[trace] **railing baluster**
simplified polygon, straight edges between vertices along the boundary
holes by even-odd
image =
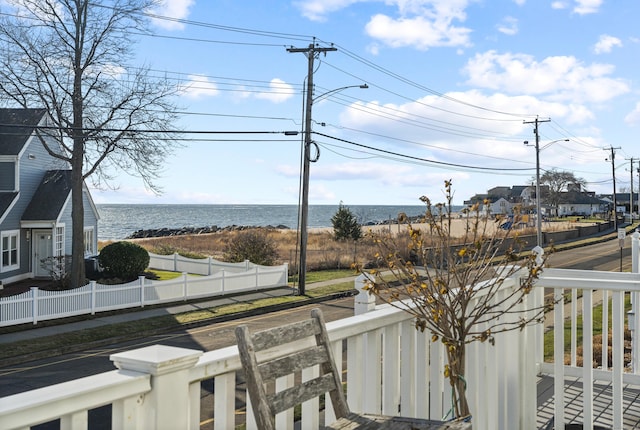
[[[564,414],[564,307],[565,303],[564,296],[564,288],[554,288],[554,299],[555,303],[554,312],[554,417],[555,425],[559,427],[564,426],[565,421]]]
[[[624,292],[617,291],[613,292],[612,303],[612,350],[612,363],[611,363],[613,375],[612,389],[613,403],[613,428],[617,430],[623,428],[623,379],[624,357]]]
[[[233,371],[214,377],[214,426],[215,430],[224,430],[235,427],[235,401],[236,379],[236,372]],[[198,427],[192,429],[197,430],[201,427],[198,421]]]
[[[583,428],[586,430],[593,430],[593,335],[593,290],[584,289],[583,292],[583,325],[582,329],[583,337],[583,406]]]

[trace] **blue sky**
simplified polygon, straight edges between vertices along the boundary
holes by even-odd
[[[540,122],[541,169],[569,170],[588,181],[587,190],[603,193],[612,192],[611,151],[614,147],[617,188],[629,189],[631,161],[638,169],[640,118],[640,29],[637,25],[640,1],[572,0],[280,0],[169,0],[156,14],[174,19],[155,19],[152,24],[153,36],[141,36],[137,45],[138,61],[175,80],[182,90],[178,103],[183,113],[177,126],[187,131],[301,131],[307,59],[303,53],[288,53],[287,47],[306,48],[314,39],[319,46],[338,48],[316,59],[314,77],[313,138],[320,151],[318,161],[311,164],[309,204],[420,204],[422,194],[441,202],[444,179],[452,179],[456,204],[496,186],[529,184],[535,175],[535,148],[522,142],[535,143],[532,121],[537,117],[548,122]],[[301,138],[278,134],[231,134],[185,135],[186,140],[166,162],[163,175],[157,182],[164,194],[154,196],[139,179],[122,174],[115,179],[116,190],[93,190],[96,203],[298,204]],[[323,96],[326,91],[368,83],[369,89],[349,88]]]

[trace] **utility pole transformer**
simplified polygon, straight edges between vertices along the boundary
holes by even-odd
[[[301,194],[302,192],[299,225],[300,223],[300,255],[298,271],[298,294],[305,295],[306,261],[307,244],[308,234],[307,230],[308,220],[308,205],[310,160],[311,133],[313,94],[313,83],[314,61],[321,53],[325,53],[338,50],[334,47],[318,47],[315,42],[310,44],[307,48],[297,48],[291,47],[286,49],[290,53],[304,53],[308,59],[308,67],[305,111],[302,177]]]

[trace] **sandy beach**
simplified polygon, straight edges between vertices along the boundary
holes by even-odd
[[[562,231],[574,229],[577,225],[584,226],[590,226],[596,224],[593,222],[558,221],[552,222],[542,222],[542,231]],[[376,232],[388,231],[395,234],[406,231],[406,224],[401,224],[395,224],[373,225],[362,226],[363,233],[370,231]],[[467,227],[467,220],[458,218],[451,219],[451,235],[454,237],[463,237]],[[498,227],[502,224],[498,222],[489,222],[487,225],[488,233],[493,234]],[[530,229],[533,233],[537,227],[533,221],[528,224],[517,228],[519,230]],[[314,228],[308,230],[311,232],[332,232],[334,228],[328,227],[323,228]],[[424,223],[412,223],[413,227],[423,230],[428,228],[428,225]]]

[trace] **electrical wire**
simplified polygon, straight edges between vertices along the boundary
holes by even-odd
[[[535,170],[535,168],[496,168],[481,166],[474,166],[462,164],[445,162],[418,157],[373,147],[321,133],[313,131],[311,133],[338,141],[352,145],[364,148],[386,154],[430,164],[462,168],[472,170],[498,172],[499,171],[528,171]]]

